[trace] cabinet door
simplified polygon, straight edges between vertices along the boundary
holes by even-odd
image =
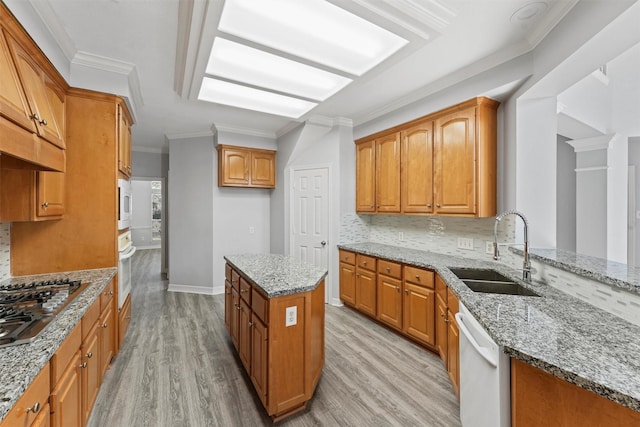
[[[37,64],[31,57],[19,44],[8,36],[8,41],[14,56],[17,70],[21,80],[30,109],[33,113],[38,134],[50,142],[60,147],[64,148],[64,141],[53,111],[49,102],[45,81],[44,73]]]
[[[80,369],[80,353],[78,350],[55,388],[51,393],[50,397],[51,411],[51,423],[53,427],[79,427],[84,425],[82,420],[81,399],[82,387]]]
[[[375,140],[363,142],[356,145],[356,212],[375,212],[376,194],[375,186],[376,182],[375,176],[376,172],[375,167]]]
[[[476,213],[476,142],[475,127],[476,107],[472,107],[437,119],[435,123],[435,146],[434,150],[435,166],[435,200],[437,213],[472,214]]]
[[[401,280],[378,274],[377,279],[377,318],[384,323],[397,329],[402,329],[402,284]]]
[[[446,367],[447,362],[448,334],[448,316],[446,304],[438,294],[436,297],[436,315],[435,319],[436,323],[436,349]]]
[[[64,213],[65,173],[61,172],[57,172],[37,171],[37,182],[36,215],[39,217],[61,217]]]
[[[240,299],[238,290],[232,287],[232,311],[230,321],[231,331],[230,333],[233,344],[237,351],[239,345],[239,326],[240,304]]]
[[[402,132],[401,169],[401,209],[403,213],[433,213],[433,122],[429,121],[414,126]]]
[[[241,360],[247,372],[250,372],[251,366],[251,344],[252,312],[244,299],[240,299],[239,324],[239,345],[238,352]]]
[[[376,140],[376,211],[387,213],[400,213],[400,159],[400,134],[396,133],[387,137]]]
[[[113,303],[109,303],[103,311],[99,320],[100,330],[99,334],[100,346],[100,366],[101,378],[103,378],[108,368],[115,353],[115,313],[113,309]]]
[[[24,128],[32,132],[36,133],[35,123],[31,117],[31,113],[12,57],[4,33],[0,28],[0,115],[10,120]]]
[[[33,422],[30,427],[51,427],[51,417],[52,419],[49,403],[46,403],[40,410],[36,418]]]
[[[66,121],[65,94],[63,89],[59,87],[56,83],[45,74],[44,75],[45,92],[51,111],[51,115],[56,125],[60,137],[60,141],[51,141],[62,148],[66,148],[65,140],[66,130],[65,125]]]
[[[119,103],[118,106],[118,170],[128,177],[131,176],[131,125],[123,108]]]
[[[251,362],[250,376],[256,390],[264,406],[267,407],[267,389],[268,345],[267,328],[254,313],[252,316],[251,341]]]
[[[228,332],[231,333],[231,316],[233,312],[232,291],[231,283],[227,280],[225,280],[225,325]]]
[[[275,188],[276,182],[276,167],[275,154],[274,152],[260,151],[251,151],[251,172],[250,185],[256,187]]]
[[[376,316],[376,277],[375,273],[370,273],[370,272],[358,269],[356,276],[356,308],[362,312],[374,317]]]
[[[85,423],[88,420],[97,397],[100,386],[102,382],[100,359],[100,352],[98,334],[99,336],[99,324],[95,323],[81,347],[81,364],[82,370],[81,374],[82,384],[82,418]]]
[[[219,167],[219,186],[248,186],[250,183],[250,150],[233,147],[223,147],[220,152]]]
[[[356,279],[355,266],[340,262],[340,299],[346,304],[350,305],[355,306],[356,302]]]
[[[457,395],[459,396],[459,341],[459,329],[453,313],[449,309],[448,314],[448,334],[447,339],[448,343],[447,354],[447,368],[450,379]]]
[[[435,318],[434,314],[435,308],[435,292],[431,289],[404,282],[405,292],[403,304],[404,308],[404,319],[403,331],[408,335],[422,342],[431,346],[435,346]]]

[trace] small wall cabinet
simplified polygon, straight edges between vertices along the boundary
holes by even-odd
[[[225,145],[218,145],[218,187],[225,187],[269,188],[275,188],[276,182],[276,151]]]
[[[62,219],[65,209],[65,173],[61,172],[38,171],[23,169],[12,169],[4,167],[6,159],[1,159],[2,165],[0,172],[0,221],[7,222],[40,221]]]
[[[496,161],[497,139],[497,109],[500,103],[483,97],[473,99],[430,115],[355,141],[356,145],[356,211],[362,213],[389,213],[450,215],[488,217],[496,215]]]

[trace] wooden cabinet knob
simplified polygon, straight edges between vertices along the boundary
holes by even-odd
[[[39,412],[40,408],[40,403],[38,402],[36,402],[32,407],[26,408],[26,412],[28,413],[30,412],[35,413]]]
[[[415,276],[416,280],[420,281],[420,277],[421,276],[417,275]]]

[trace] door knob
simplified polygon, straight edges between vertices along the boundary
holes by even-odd
[[[326,245],[326,241],[322,240],[324,241],[321,241],[321,245],[324,246]]]

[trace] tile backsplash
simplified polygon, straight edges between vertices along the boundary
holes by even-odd
[[[0,223],[0,281],[4,280],[10,277],[10,223]]]

